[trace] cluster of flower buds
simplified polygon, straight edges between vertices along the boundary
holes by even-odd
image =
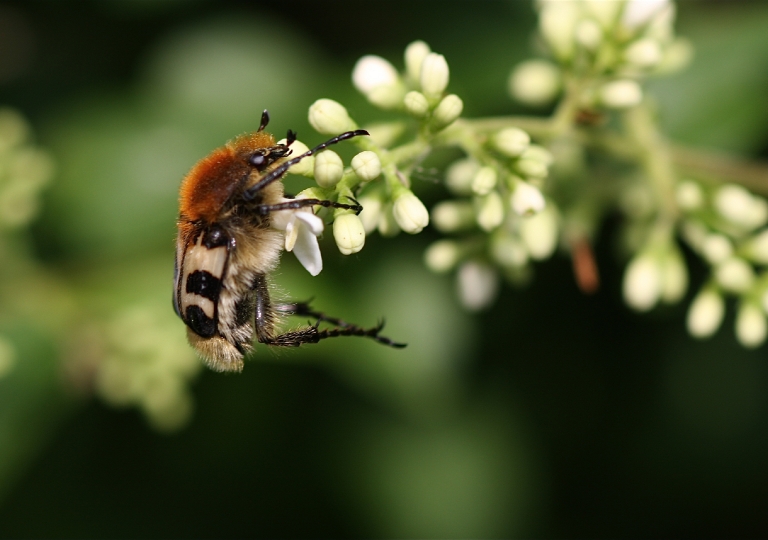
[[[602,108],[619,109],[634,106],[642,101],[643,93],[639,81],[647,75],[666,73],[678,70],[690,60],[691,48],[688,42],[674,36],[673,25],[675,12],[673,4],[668,0],[538,0],[539,18],[539,33],[554,62],[545,60],[529,60],[517,66],[509,77],[509,92],[515,99],[531,106],[548,105],[557,97],[567,82],[575,77],[589,84],[582,84],[580,99],[583,108],[596,109]]]
[[[682,236],[690,246],[711,268],[711,277],[698,293],[690,308],[688,316],[688,329],[692,335],[702,338],[712,335],[721,325],[724,313],[724,296],[731,295],[738,299],[735,331],[738,341],[746,347],[756,347],[764,342],[768,333],[766,317],[768,313],[768,231],[768,201],[737,185],[727,184],[715,187],[701,185],[689,179],[678,184],[677,201],[685,216],[682,225]]]
[[[191,417],[193,402],[189,389],[189,381],[199,373],[201,364],[179,334],[176,321],[162,309],[143,305],[127,308],[98,330],[98,334],[102,337],[103,357],[96,370],[95,389],[101,398],[115,406],[139,406],[153,426],[162,431],[172,431],[183,427]]]
[[[497,267],[506,278],[516,282],[529,274],[530,261],[548,258],[555,251],[559,236],[558,213],[555,207],[547,202],[542,192],[553,158],[548,150],[532,143],[528,134],[519,128],[511,127],[497,131],[489,137],[486,144],[473,149],[470,156],[454,162],[446,172],[446,185],[455,198],[440,202],[432,209],[432,223],[443,233],[457,235],[452,239],[440,240],[428,248],[425,257],[428,267],[437,272],[447,272],[457,267],[459,296],[465,306],[471,309],[482,309],[493,301],[499,279]]]
[[[41,191],[52,177],[53,169],[52,160],[47,152],[34,146],[29,142],[30,130],[26,121],[16,110],[0,108],[0,229],[13,229],[27,225],[37,214],[39,206],[39,196]]]
[[[455,122],[462,112],[463,104],[458,96],[445,93],[450,78],[448,64],[443,56],[431,51],[426,43],[417,40],[405,49],[405,72],[399,73],[391,63],[381,57],[370,55],[361,58],[354,68],[352,78],[354,85],[373,105],[387,110],[404,112],[418,121],[419,140],[393,148],[395,142],[405,130],[402,122],[365,126],[372,136],[351,139],[362,151],[353,157],[349,166],[345,167],[341,157],[333,150],[326,150],[293,166],[290,172],[314,178],[318,185],[301,192],[298,197],[315,198],[347,203],[357,200],[364,208],[359,216],[350,210],[336,209],[333,213],[333,235],[340,252],[346,255],[358,252],[363,248],[366,235],[376,230],[388,237],[402,231],[415,235],[429,224],[429,212],[410,187],[410,173],[418,157],[429,150],[429,139]],[[320,134],[333,135],[359,128],[344,106],[330,99],[320,99],[309,108],[309,122]],[[319,253],[315,243],[311,248],[312,256],[297,243],[294,250],[304,265],[315,275],[322,266],[318,263]],[[298,141],[293,144],[295,154],[307,148]],[[312,234],[316,235],[323,230],[322,226],[313,228]],[[314,263],[303,262],[312,259]]]

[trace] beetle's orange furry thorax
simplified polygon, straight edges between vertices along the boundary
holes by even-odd
[[[235,191],[251,171],[245,160],[252,153],[257,149],[275,146],[274,136],[263,132],[257,132],[237,137],[198,162],[185,177],[180,188],[180,214],[183,219],[194,221],[202,220],[211,223],[217,220],[220,212]]]

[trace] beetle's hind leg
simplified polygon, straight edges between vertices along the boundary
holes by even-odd
[[[275,305],[274,309],[283,314],[309,317],[316,320],[315,324],[304,330],[289,333],[284,335],[307,332],[314,328],[315,342],[332,337],[353,336],[368,337],[382,344],[396,348],[404,348],[406,344],[396,342],[387,337],[379,335],[384,326],[383,319],[375,327],[364,328],[337,318],[328,316],[321,312],[313,310],[308,301]],[[319,324],[323,322],[329,323],[335,327],[327,329],[319,329]]]

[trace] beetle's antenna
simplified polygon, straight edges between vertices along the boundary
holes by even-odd
[[[257,131],[260,132],[264,130],[267,126],[270,120],[270,117],[267,109],[265,109],[262,114],[261,121],[260,125]]]
[[[311,149],[306,152],[287,161],[271,171],[255,184],[243,192],[243,198],[247,201],[251,200],[256,197],[256,193],[271,183],[277,180],[285,174],[290,167],[298,163],[303,159],[312,155],[324,149],[329,146],[357,136],[367,136],[370,134],[365,130],[362,129],[343,133]]]

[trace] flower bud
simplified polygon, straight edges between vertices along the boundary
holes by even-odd
[[[515,165],[515,168],[519,174],[525,177],[533,179],[544,179],[548,174],[548,168],[544,163],[538,160],[520,158]]]
[[[473,261],[469,261],[460,266],[457,276],[458,289],[460,301],[465,308],[473,311],[477,311],[486,308],[492,303],[496,296],[499,286],[498,277],[494,269],[488,265]]]
[[[567,60],[573,55],[575,36],[575,28],[580,14],[578,5],[574,2],[551,2],[544,5],[539,17],[539,27],[542,35],[557,59],[561,61]]]
[[[642,90],[640,86],[636,81],[628,79],[618,80],[607,83],[601,88],[599,93],[602,104],[607,107],[617,109],[622,109],[632,107],[638,105],[642,100]]]
[[[517,65],[510,75],[508,82],[508,91],[513,98],[524,104],[536,107],[547,105],[553,101],[559,93],[561,86],[560,70],[553,64],[543,60],[530,60]]]
[[[624,54],[627,62],[639,68],[646,69],[651,68],[658,64],[662,58],[662,52],[658,41],[648,38],[644,38],[633,43],[626,49]]]
[[[480,164],[475,160],[471,158],[465,158],[453,162],[446,171],[446,187],[454,194],[460,196],[467,196],[471,194],[474,188],[472,188],[475,176],[480,168]]]
[[[494,261],[503,267],[508,268],[520,268],[526,265],[529,259],[527,250],[523,244],[515,238],[507,234],[495,234],[492,238],[490,246],[490,254]]]
[[[504,219],[504,207],[502,199],[500,195],[497,191],[492,191],[480,199],[476,219],[478,224],[484,231],[489,232],[501,225]]]
[[[372,233],[377,227],[379,223],[384,205],[380,197],[374,194],[364,195],[358,198],[358,202],[363,208],[359,216],[366,234]]]
[[[408,190],[404,190],[395,198],[393,206],[393,215],[395,220],[401,229],[407,233],[412,234],[418,233],[429,224],[429,214],[426,208],[417,196]]]
[[[520,235],[521,239],[532,259],[539,260],[543,260],[549,258],[553,253],[557,246],[558,238],[558,219],[557,212],[552,205],[546,207],[537,214],[523,218],[520,223]]]
[[[392,85],[383,85],[375,87],[366,94],[368,101],[375,106],[384,109],[399,109],[402,105],[405,93],[405,87],[399,82]]]
[[[661,300],[667,303],[674,303],[680,300],[686,292],[688,285],[688,275],[684,260],[677,248],[673,250],[665,255],[661,262],[662,281]]]
[[[636,29],[650,23],[652,19],[669,5],[669,0],[626,0],[622,14],[622,22],[627,28]]]
[[[589,19],[584,19],[579,22],[575,29],[575,36],[576,40],[581,46],[590,51],[596,51],[603,41],[603,32],[600,26],[595,20]]]
[[[341,253],[347,255],[359,252],[363,247],[365,243],[365,232],[363,224],[357,215],[351,213],[347,213],[337,216],[333,223],[333,231],[334,239]]]
[[[716,210],[726,219],[732,223],[748,230],[764,225],[768,219],[768,204],[764,199],[753,196],[750,192],[741,186],[733,184],[729,184],[719,188],[715,195],[713,203]]]
[[[760,307],[749,302],[742,302],[737,312],[735,324],[736,337],[743,346],[749,348],[756,348],[764,343],[768,329],[765,315]]]
[[[724,317],[725,305],[722,296],[713,290],[709,289],[705,289],[700,292],[693,301],[689,309],[687,317],[687,327],[690,334],[697,338],[705,338],[710,336],[715,333],[720,326]]]
[[[388,205],[379,215],[378,228],[380,234],[385,237],[393,237],[400,233],[400,228],[393,214],[393,210],[392,206]]]
[[[359,59],[355,65],[352,75],[353,84],[360,92],[367,96],[374,89],[381,86],[393,86],[397,84],[399,80],[399,76],[392,64],[383,58],[375,55],[366,55]]]
[[[422,118],[426,116],[429,110],[429,103],[426,97],[421,92],[415,91],[411,91],[406,94],[404,98],[404,107],[408,113],[417,118]]]
[[[701,246],[701,252],[705,259],[711,264],[719,264],[732,256],[733,252],[733,247],[730,240],[722,234],[709,234],[704,239]]]
[[[381,171],[381,163],[378,155],[372,151],[363,151],[354,156],[351,161],[351,166],[357,177],[364,181],[372,181],[380,175]]]
[[[511,205],[515,213],[521,216],[525,216],[532,215],[541,211],[545,208],[546,204],[545,200],[540,190],[528,183],[523,181],[518,181],[512,194],[511,199]]]
[[[312,176],[314,168],[314,162],[315,156],[309,156],[304,158],[296,164],[291,166],[288,173],[306,176]],[[290,157],[294,157],[302,154],[308,151],[309,149],[305,144],[297,140],[290,145],[292,152]],[[282,139],[276,144],[281,144],[283,145],[287,143],[287,139]]]
[[[325,150],[315,156],[314,175],[315,180],[320,187],[327,188],[332,188],[340,181],[343,175],[344,167],[340,156],[331,150]]]
[[[762,264],[768,264],[768,229],[762,231],[747,242],[746,246],[746,250],[750,258],[755,262]]]
[[[743,293],[752,287],[755,277],[753,269],[747,262],[740,258],[732,257],[720,263],[716,268],[714,272],[715,278],[719,285],[727,291],[735,293]]]
[[[440,97],[448,85],[449,77],[449,70],[447,62],[443,56],[435,53],[429,53],[424,59],[421,66],[420,79],[421,88],[426,97],[430,99],[434,99]]]
[[[492,167],[486,166],[479,169],[472,180],[471,188],[472,192],[478,195],[485,195],[491,192],[495,187],[497,183],[497,178],[498,176],[496,170]]]
[[[458,245],[453,240],[439,240],[430,245],[425,252],[424,258],[426,266],[432,271],[436,273],[445,273],[453,269],[460,259],[461,251]]]
[[[466,201],[453,201],[449,200],[440,202],[434,206],[431,213],[431,217],[434,225],[438,230],[444,233],[448,233],[455,232],[472,227],[475,221],[475,215],[473,205]]]
[[[682,182],[677,186],[676,193],[676,199],[679,206],[684,210],[695,210],[702,207],[704,201],[704,197],[700,187],[697,183],[687,180]]]
[[[530,143],[530,137],[524,130],[517,128],[506,128],[496,133],[493,139],[493,144],[497,150],[507,157],[518,157],[527,149]]]
[[[463,108],[463,102],[456,94],[449,94],[443,98],[433,112],[432,120],[433,128],[442,129],[453,123],[461,115]]]
[[[339,103],[330,99],[319,99],[310,106],[309,113],[309,122],[316,131],[322,134],[329,135],[337,135],[343,132],[354,129],[355,125],[349,116],[347,110]]]
[[[632,260],[625,271],[623,285],[623,293],[626,303],[632,308],[638,311],[647,311],[654,307],[658,301],[662,290],[662,273],[658,260],[652,255],[643,253],[637,256]]]
[[[424,41],[414,41],[407,46],[405,50],[405,59],[406,71],[409,77],[412,81],[417,82],[420,80],[422,64],[427,55],[431,52],[430,48]]]

